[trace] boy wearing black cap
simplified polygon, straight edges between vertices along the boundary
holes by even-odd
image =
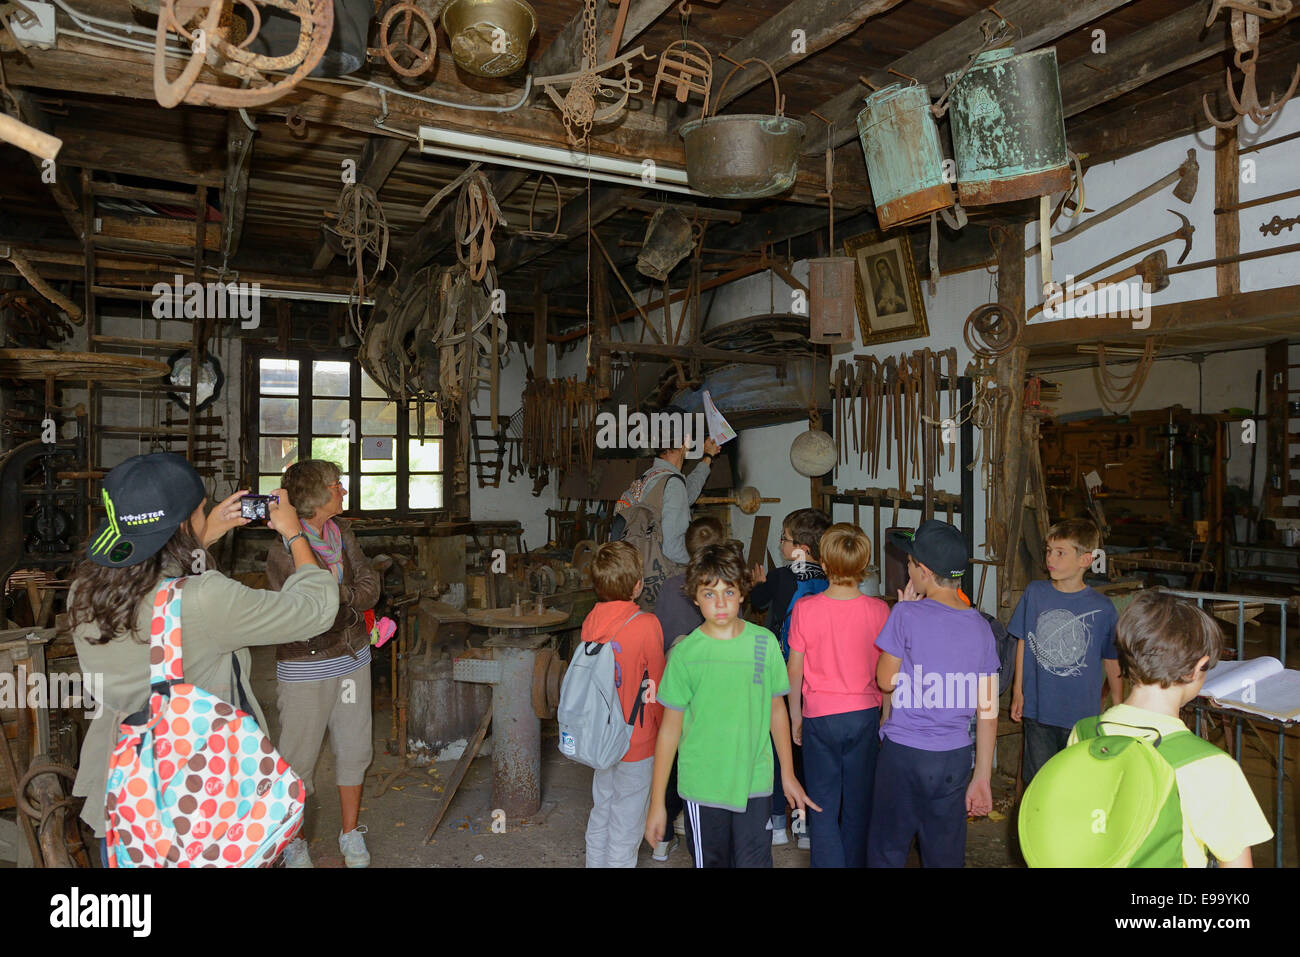
[[[917,838],[923,867],[959,867],[964,866],[967,813],[982,817],[992,809],[991,774],[997,727],[997,677],[999,664],[992,632],[985,618],[963,600],[958,589],[970,557],[961,533],[950,524],[933,520],[923,523],[916,533],[890,533],[890,541],[908,555],[909,581],[875,642],[881,653],[877,669],[877,685],[890,699],[890,711],[882,725],[868,846],[868,867],[905,867],[913,838]],[[973,776],[969,724],[978,710]]]

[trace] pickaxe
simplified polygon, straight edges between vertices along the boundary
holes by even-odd
[[[1159,292],[1169,286],[1169,269],[1165,251],[1160,249],[1146,256],[1138,262],[1092,284],[1089,293],[1100,293],[1107,287],[1134,277],[1141,277],[1146,292]],[[1051,296],[1042,304],[1036,306],[1028,312],[1027,317],[1032,317],[1049,305],[1061,306],[1080,297],[1075,296],[1065,299],[1063,295]]]
[[[1132,256],[1163,245],[1171,240],[1180,239],[1184,242],[1184,248],[1177,262],[1181,264],[1185,261],[1192,247],[1192,239],[1195,229],[1186,216],[1171,209],[1169,212],[1181,220],[1180,227],[1158,238],[1142,244],[1109,259],[1074,277],[1076,282],[1109,268]]]
[[[1175,170],[1148,186],[1064,232],[1051,238],[1054,245],[1072,238],[1134,206],[1174,183],[1173,195],[1182,202],[1190,203],[1198,189],[1199,167],[1194,150],[1188,149],[1186,160]],[[1034,244],[1025,250],[1026,258],[1038,250],[1040,245]]]

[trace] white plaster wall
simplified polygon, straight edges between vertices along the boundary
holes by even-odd
[[[533,482],[525,473],[508,482],[508,468],[503,468],[499,488],[478,488],[471,452],[470,471],[470,517],[477,521],[495,521],[518,520],[522,526],[524,542],[529,550],[547,545],[547,520],[544,510],[557,507],[555,482],[550,482],[537,498],[532,495]],[[527,364],[518,344],[511,343],[499,375],[499,414],[503,421],[521,407]],[[488,415],[490,410],[489,392],[485,387],[472,399],[471,410],[474,415]],[[548,347],[548,369],[555,375],[556,363],[554,347]]]

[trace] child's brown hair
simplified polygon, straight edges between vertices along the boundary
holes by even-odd
[[[1087,518],[1072,518],[1059,521],[1050,527],[1047,536],[1047,541],[1065,541],[1073,544],[1080,553],[1096,551],[1100,544],[1100,531],[1095,522]]]
[[[830,526],[822,536],[819,546],[822,566],[830,583],[836,585],[856,585],[861,582],[872,559],[870,539],[859,527],[850,523],[837,523]]]
[[[808,553],[808,558],[820,561],[820,542],[823,535],[833,522],[824,511],[812,508],[802,508],[792,512],[785,517],[782,524],[783,533],[798,547],[804,548]]]
[[[685,592],[689,598],[694,599],[700,586],[715,583],[728,584],[738,588],[742,600],[748,594],[750,583],[742,543],[732,540],[716,544],[706,545],[693,555],[686,571]]]
[[[703,547],[707,545],[724,542],[725,532],[722,522],[717,518],[710,516],[704,516],[691,522],[685,534],[685,546],[688,556],[692,556]]]
[[[630,601],[643,574],[642,558],[638,550],[626,541],[607,542],[599,546],[591,562],[590,572],[595,592],[601,601]]]
[[[1155,590],[1144,590],[1138,594],[1120,616],[1116,628],[1116,649],[1122,673],[1134,683],[1165,688],[1184,683],[1202,657],[1209,657],[1207,668],[1218,663],[1223,642],[1221,632],[1213,618],[1192,603],[1167,593]]]

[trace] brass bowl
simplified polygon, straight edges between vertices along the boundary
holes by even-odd
[[[514,73],[526,62],[528,48],[537,28],[537,20],[535,10],[524,0],[451,0],[444,9],[441,18],[442,25],[450,40],[449,47],[454,60],[461,69],[478,76],[499,77]]]

